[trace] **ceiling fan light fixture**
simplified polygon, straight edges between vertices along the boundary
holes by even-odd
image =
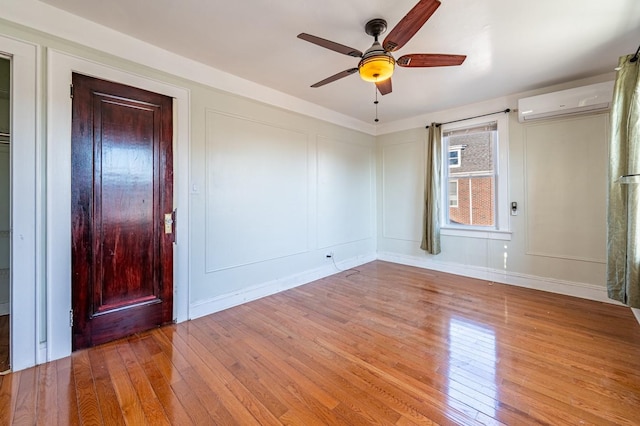
[[[340,72],[310,86],[314,88],[320,87],[353,74],[358,71],[363,81],[375,83],[377,91],[382,95],[386,95],[392,92],[392,84],[391,77],[394,72],[396,64],[400,67],[419,68],[461,65],[467,56],[461,55],[420,53],[405,55],[395,60],[391,53],[402,48],[429,19],[441,4],[441,0],[417,0],[417,4],[400,20],[384,39],[383,43],[379,43],[379,37],[387,31],[387,21],[380,18],[370,19],[365,25],[365,33],[374,38],[373,44],[364,53],[354,48],[319,37],[304,33],[299,33],[298,38],[344,55],[361,58],[357,68],[353,67]]]
[[[395,65],[395,59],[387,52],[363,58],[358,65],[359,73],[363,80],[369,82],[381,82],[391,77],[394,71]]]

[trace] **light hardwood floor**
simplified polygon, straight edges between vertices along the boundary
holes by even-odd
[[[19,424],[247,425],[252,424],[339,425],[396,424],[466,424],[550,425],[573,424],[619,425],[640,423],[640,326],[628,308],[514,287],[377,261],[359,267],[360,273],[345,272],[288,291],[189,322],[160,328],[109,344],[76,352],[70,357],[0,378],[0,425]]]

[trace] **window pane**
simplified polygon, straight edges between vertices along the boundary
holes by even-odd
[[[457,207],[458,205],[458,181],[456,180],[451,180],[449,183],[449,206],[452,207]]]
[[[461,152],[460,148],[450,148],[449,155],[449,166],[452,167],[459,167],[460,163],[460,152]]]
[[[495,226],[495,197],[496,172],[495,168],[496,130],[495,125],[490,124],[469,129],[463,129],[446,132],[444,140],[448,155],[447,179],[448,183],[447,187],[448,213],[447,223],[459,225],[478,226]]]
[[[450,204],[449,211],[449,223],[454,224],[482,226],[495,226],[494,208],[495,192],[495,180],[493,176],[479,176],[477,177],[458,178],[457,182],[456,207]]]

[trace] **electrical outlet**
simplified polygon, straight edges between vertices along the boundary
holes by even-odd
[[[333,258],[333,252],[329,252],[324,256],[327,258]]]

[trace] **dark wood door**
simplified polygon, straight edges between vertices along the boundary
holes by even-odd
[[[72,272],[73,350],[88,347],[161,325],[172,320],[173,284],[173,238],[171,226],[165,231],[165,215],[173,209],[172,124],[172,99],[166,96],[73,73],[72,171]]]

